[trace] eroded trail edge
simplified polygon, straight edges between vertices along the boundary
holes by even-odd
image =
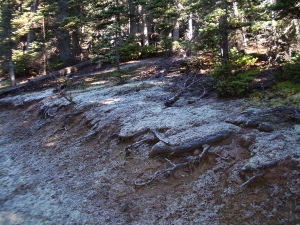
[[[166,87],[173,81],[164,79],[152,79],[115,86],[98,86],[83,90],[72,91],[74,104],[48,90],[3,98],[0,101],[1,107],[0,156],[0,223],[8,224],[163,224],[295,224],[299,222],[300,195],[299,180],[299,110],[290,108],[271,109],[252,107],[242,108],[246,100],[222,100],[208,97],[195,101],[196,97],[188,96],[179,99],[173,107],[165,107],[164,102],[171,94]]]

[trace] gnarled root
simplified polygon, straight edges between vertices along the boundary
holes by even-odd
[[[193,151],[194,150],[200,148],[202,148],[203,145],[208,144],[212,144],[223,140],[226,139],[232,135],[232,131],[224,130],[211,135],[208,135],[197,140],[177,146],[172,146],[164,144],[158,143],[153,146],[151,151],[150,152],[149,156],[152,158],[156,157],[157,155],[164,154],[170,155],[171,154],[181,154]]]
[[[134,181],[135,186],[143,186],[147,185],[151,183],[160,177],[161,177],[164,175],[168,175],[173,173],[178,169],[182,167],[189,166],[191,167],[200,162],[200,160],[204,158],[208,152],[211,146],[208,146],[203,149],[202,153],[197,156],[192,156],[186,157],[186,159],[184,162],[177,164],[172,163],[169,159],[167,159],[165,160],[173,166],[171,167],[161,171],[157,171],[148,181],[140,182],[136,180],[135,183]]]

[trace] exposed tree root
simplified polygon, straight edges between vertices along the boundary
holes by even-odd
[[[144,186],[149,184],[156,180],[164,175],[169,175],[173,173],[178,169],[182,167],[188,166],[192,167],[196,164],[199,164],[200,160],[204,158],[211,146],[208,146],[203,149],[202,153],[197,156],[190,156],[185,158],[186,160],[187,161],[177,164],[172,163],[169,159],[165,159],[166,161],[172,165],[172,167],[161,171],[157,171],[149,180],[144,182],[140,182],[136,180],[134,183],[135,186]]]
[[[278,160],[268,161],[260,164],[255,167],[246,166],[241,169],[242,172],[247,173],[253,173],[255,174],[242,184],[240,187],[245,187],[256,181],[257,179],[263,176],[268,173],[272,172],[273,167],[280,166],[285,166],[289,167],[293,169],[299,169],[298,161],[296,161],[290,157],[288,155],[288,157]]]
[[[152,143],[154,144],[160,141],[166,144],[167,145],[171,145],[168,141],[163,138],[161,134],[155,129],[151,129],[147,128],[143,130],[131,135],[125,136],[119,136],[119,137],[122,141],[131,140],[147,133],[152,132],[150,133],[154,134],[149,137],[146,137],[141,140],[139,140],[136,142],[125,147],[125,155],[128,156],[129,156],[132,150],[133,149],[137,148],[143,144],[145,143],[149,144]]]
[[[134,143],[129,145],[124,148],[125,154],[125,156],[129,156],[131,154],[132,150],[137,148],[143,144],[145,143],[149,144],[151,143],[155,143],[159,141],[160,140],[153,136],[149,137],[147,137]]]
[[[185,153],[190,152],[196,149],[202,148],[203,145],[208,144],[212,144],[223,140],[226,139],[232,135],[232,131],[224,130],[211,135],[206,136],[194,141],[177,146],[163,145],[160,143],[155,144],[150,152],[149,156],[152,158],[156,157],[157,155],[164,154],[169,154],[167,155],[174,154],[181,154]]]
[[[247,166],[243,167],[242,170],[243,172],[254,171],[262,169],[267,169],[278,165],[280,161],[278,160],[272,160],[274,161],[270,161],[257,165],[259,166],[252,168],[254,167]]]
[[[79,115],[85,112],[83,111],[76,111],[78,112],[68,113],[64,115],[65,119],[67,119],[71,117]]]
[[[271,115],[275,115],[279,118],[285,118],[290,120],[292,120],[290,119],[299,121],[300,119],[300,108],[298,107],[294,107],[285,106],[281,107],[278,107],[273,109],[268,112],[267,113],[266,115],[270,114]]]
[[[248,120],[246,121],[240,120],[234,121],[236,120],[228,120],[225,122],[230,123],[239,126],[243,128],[252,128],[256,129],[260,131],[267,132],[272,132],[274,129],[275,128],[271,125],[270,125],[258,120]]]
[[[167,145],[171,146],[172,144],[163,137],[161,135],[156,129],[151,129],[152,132],[158,140],[162,142]]]
[[[118,137],[119,141],[123,141],[124,142],[129,141],[140,136],[145,134],[149,132],[150,130],[150,128],[146,128],[142,130],[133,134],[129,135],[118,135]]]
[[[262,173],[260,173],[255,175],[249,179],[241,185],[239,186],[241,187],[245,187],[252,183],[256,180],[264,175],[265,175],[266,172]]]

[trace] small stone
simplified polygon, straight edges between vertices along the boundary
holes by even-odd
[[[254,135],[243,135],[239,140],[239,144],[243,147],[247,149],[255,142],[256,136]]]
[[[200,154],[200,150],[199,149],[195,149],[193,154],[195,155],[193,156],[196,156]]]
[[[300,135],[300,125],[299,124],[294,126],[294,131],[295,129],[296,134]]]
[[[258,128],[256,128],[260,131],[266,132],[270,132],[274,131],[274,127],[270,125],[266,124],[260,124]]]

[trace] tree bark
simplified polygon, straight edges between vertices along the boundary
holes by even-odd
[[[11,81],[13,86],[17,85],[16,84],[14,69],[14,64],[12,59],[12,55],[11,58],[9,61],[9,73]]]
[[[173,31],[173,36],[172,34],[173,38],[172,36],[173,41],[179,41],[179,27],[180,29],[179,24],[179,22],[180,21],[176,20]]]
[[[72,58],[76,61],[78,61],[82,52],[82,50],[80,44],[80,39],[78,33],[78,31],[74,31],[71,33],[72,47]]]
[[[222,8],[224,11],[224,15],[221,16],[220,21],[220,43],[221,41],[220,46],[221,52],[222,64],[223,66],[228,64],[229,62],[229,43],[228,38],[229,34],[228,29],[228,5],[227,0],[222,0]]]
[[[1,38],[3,43],[1,47],[2,47],[1,52],[3,59],[4,66],[8,68],[8,72],[13,86],[17,85],[16,84],[14,69],[14,66],[12,58],[13,54],[13,50],[15,46],[14,42],[12,38],[12,25],[13,11],[14,3],[10,0],[2,2],[1,13],[1,19],[2,33]]]
[[[71,53],[70,44],[71,40],[70,36],[69,31],[63,28],[58,28],[58,44],[59,54],[62,61],[66,64],[72,63],[71,62]],[[60,10],[58,17],[58,23],[62,22],[68,15],[68,0],[59,0],[58,2]]]
[[[145,6],[141,6],[142,8],[141,13],[142,11],[142,21],[143,37],[143,45],[145,46],[149,45],[149,35],[148,24],[148,20],[147,18]]]
[[[43,75],[46,75],[47,71],[47,66],[48,62],[47,57],[46,40],[46,30],[45,23],[45,19],[43,16],[42,25],[43,41],[43,51],[42,49],[43,53]]]
[[[128,5],[129,21],[129,31],[131,35],[136,36],[138,32],[138,19],[136,13],[136,8],[134,3],[133,0],[128,0]]]
[[[31,48],[31,43],[34,41],[35,37],[35,32],[33,30],[29,30],[29,31],[27,35],[26,51],[29,51]],[[38,4],[38,0],[33,0],[31,10],[32,13],[36,13],[37,12]]]
[[[188,36],[187,34],[188,41],[192,41],[193,37],[193,17],[192,13],[190,13],[188,21]]]

